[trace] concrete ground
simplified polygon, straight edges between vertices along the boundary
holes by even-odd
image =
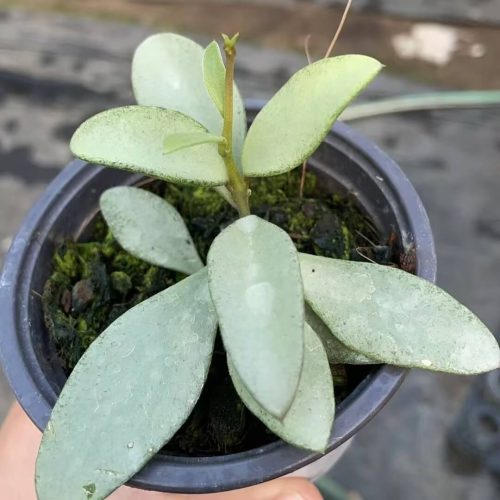
[[[412,75],[420,80],[452,88],[491,89],[500,88],[500,73],[497,68],[500,57],[499,0],[354,0],[348,20],[336,48],[336,53],[363,53],[377,58],[393,71],[405,76]],[[311,34],[310,49],[313,57],[323,56],[341,17],[346,0],[106,0],[8,0],[0,0],[0,7],[11,6],[58,12],[62,10],[71,15],[118,20],[150,26],[155,29],[203,34],[210,37],[218,36],[222,32],[240,32],[245,40],[249,40],[263,47],[303,50],[306,35]],[[472,22],[468,13],[473,5],[482,14],[481,23]],[[443,15],[447,11],[454,21],[443,25]],[[407,16],[412,13],[417,14],[412,18]]]
[[[34,200],[71,157],[67,145],[72,132],[83,119],[103,109],[132,102],[129,80],[129,65],[133,48],[152,30],[140,26],[99,21],[61,15],[10,10],[0,12],[0,264],[16,229]],[[438,112],[387,117],[358,122],[353,125],[373,139],[401,165],[418,190],[428,210],[436,239],[439,264],[439,283],[478,314],[494,330],[499,326],[500,270],[500,206],[497,201],[500,190],[500,110],[459,112]],[[353,446],[331,474],[338,482],[368,500],[492,500],[498,497],[497,483],[484,470],[465,476],[453,471],[446,458],[445,433],[464,398],[471,379],[416,371],[410,374],[402,388],[377,418],[360,432]],[[258,50],[250,45],[242,45],[237,76],[244,97],[267,97],[283,83],[292,72],[304,64],[304,56],[280,50]],[[372,98],[422,90],[421,84],[383,74],[363,97]],[[5,381],[0,377],[0,420],[12,399]]]

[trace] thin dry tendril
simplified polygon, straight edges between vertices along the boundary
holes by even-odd
[[[348,0],[341,19],[334,36],[325,54],[324,58],[328,58],[331,54],[342,30],[348,15],[352,2],[352,0]],[[302,163],[302,171],[299,190],[299,196],[302,200],[303,195],[305,180],[307,169],[307,160]],[[308,64],[312,64],[312,60],[309,49],[309,45],[311,34],[309,34],[305,37],[304,44],[304,49]]]

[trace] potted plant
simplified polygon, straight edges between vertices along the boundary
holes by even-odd
[[[345,127],[328,136],[333,123],[350,101],[374,78],[382,67],[376,59],[356,55],[327,58],[302,68],[256,115],[247,133],[245,108],[233,81],[237,37],[224,37],[225,65],[216,41],[204,49],[187,39],[171,33],[149,37],[135,52],[132,75],[138,105],[109,110],[90,118],[77,129],[70,144],[74,154],[86,162],[131,171],[136,176],[77,163],[61,176],[31,214],[15,240],[6,261],[0,291],[7,332],[0,345],[5,373],[27,413],[45,430],[37,462],[36,486],[39,498],[104,498],[136,474],[134,485],[171,491],[214,491],[244,486],[285,474],[320,458],[346,440],[381,407],[399,384],[406,368],[415,367],[469,375],[498,368],[500,355],[495,338],[471,312],[429,281],[434,278],[435,263],[428,221],[413,189],[392,162]],[[261,443],[253,449],[227,457],[190,460],[171,453],[158,458],[157,452],[174,438],[195,411],[216,352],[238,396],[236,416],[248,410],[275,435],[286,442]],[[298,178],[292,171],[320,147],[330,147],[342,161],[325,169],[320,151],[310,192],[322,191],[314,182],[325,183],[329,198],[336,183],[355,192],[357,184],[364,187],[359,197],[371,210],[372,222],[396,230],[388,244],[366,243],[367,249],[354,248],[364,261],[350,261],[346,241],[354,237],[348,227],[319,214],[302,200],[285,214],[274,211],[284,198],[273,191],[260,195],[258,186],[250,188],[248,178],[282,175],[276,185],[282,195]],[[65,378],[53,342],[41,326],[43,302],[46,326],[70,316],[73,323],[59,333],[60,346],[71,337],[70,330],[87,333],[90,324],[78,314],[99,300],[105,303],[111,293],[122,297],[106,315],[109,324],[77,361],[55,404]],[[194,217],[185,220],[167,199],[178,199],[179,191],[158,194],[157,186],[137,187],[144,175],[173,183],[202,185],[215,190],[191,191],[186,207],[196,198],[219,207],[227,201],[229,217],[215,224],[221,234],[191,233]],[[165,289],[133,305],[125,299],[134,283],[116,262],[125,254],[170,273],[162,275]],[[361,372],[363,381],[347,398],[332,431],[335,410],[334,379],[340,375],[329,366],[393,364]],[[109,234],[103,237],[97,253],[104,259],[113,257],[116,268],[110,275],[96,262],[93,245],[61,250],[58,244],[69,235],[85,240],[85,231],[99,231],[93,221],[98,200]],[[316,220],[315,229],[340,245],[343,250],[297,251],[321,247],[321,238],[312,244],[308,219]],[[260,216],[252,214],[251,202],[261,196]],[[97,274],[109,281],[104,293],[95,284]],[[38,267],[54,261],[56,273]],[[53,290],[68,278],[72,288]],[[43,289],[50,302],[31,292]],[[299,221],[291,215],[299,207]]]

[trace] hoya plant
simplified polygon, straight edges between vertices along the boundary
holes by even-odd
[[[470,375],[499,367],[500,353],[495,339],[477,317],[440,288],[409,273],[387,266],[340,260],[298,253],[287,232],[251,213],[251,195],[246,178],[277,175],[295,169],[315,151],[343,109],[378,73],[382,64],[364,55],[329,57],[308,65],[293,75],[259,113],[247,132],[244,105],[233,79],[237,37],[223,37],[225,61],[215,40],[205,48],[176,34],[159,34],[149,38],[138,47],[133,60],[132,79],[137,104],[101,112],[83,123],[72,137],[71,148],[76,156],[92,163],[123,169],[174,183],[189,183],[213,187],[234,206],[239,217],[216,237],[203,263],[180,214],[162,198],[143,189],[122,186],[106,190],[100,200],[101,211],[113,235],[124,249],[141,260],[188,275],[185,279],[137,305],[115,320],[91,345],[72,372],[54,408],[43,437],[37,461],[36,484],[39,500],[59,498],[102,499],[125,482],[167,443],[188,418],[199,397],[207,377],[217,332],[222,335],[230,376],[242,401],[273,433],[295,446],[324,453],[331,433],[335,409],[334,391],[330,363],[370,364],[383,363]]]

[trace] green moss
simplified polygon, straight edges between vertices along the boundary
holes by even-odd
[[[111,285],[112,289],[124,296],[131,290],[132,286],[132,281],[129,275],[122,271],[115,271],[110,274]]]
[[[68,242],[57,249],[53,260],[54,270],[44,288],[43,298],[45,322],[52,338],[54,339],[62,365],[67,373],[71,371],[83,353],[97,336],[113,321],[127,310],[148,297],[175,283],[180,277],[179,273],[152,266],[130,255],[118,246],[112,235],[108,234],[100,241],[86,242],[82,243]],[[97,240],[103,222],[99,219],[96,224],[97,231],[95,235]]]
[[[53,260],[53,271],[44,288],[43,301],[46,326],[56,346],[63,368],[69,374],[81,356],[97,336],[112,322],[127,310],[185,277],[182,273],[167,270],[146,263],[124,251],[115,240],[101,217],[97,217],[86,242],[67,242],[56,250]],[[348,198],[319,191],[316,177],[310,173],[306,177],[303,199],[299,197],[300,170],[289,174],[251,181],[251,211],[287,231],[299,251],[336,258],[360,258],[356,249],[366,245],[366,238],[378,243],[380,239],[370,220]],[[242,404],[233,387],[227,372],[226,359],[222,344],[218,337],[214,358],[207,383],[192,415],[167,446],[166,451],[181,454],[207,455],[241,451],[265,444],[275,438]],[[210,244],[220,231],[237,218],[237,212],[214,190],[154,182],[147,187],[173,204],[183,216],[201,257],[205,260]],[[335,367],[336,398],[341,400],[366,373],[367,368]]]

